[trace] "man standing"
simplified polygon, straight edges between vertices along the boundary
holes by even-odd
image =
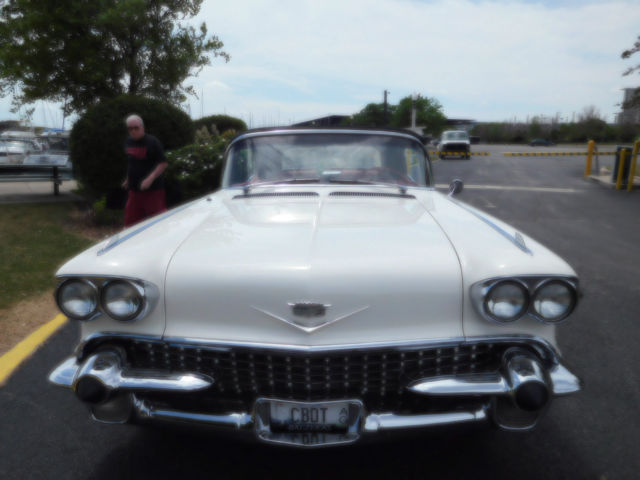
[[[130,115],[126,120],[129,137],[124,144],[128,163],[127,177],[123,183],[123,187],[129,191],[128,200],[125,209],[125,227],[130,226],[150,216],[166,211],[166,206],[163,173],[168,165],[163,148],[158,139],[151,135],[145,133],[143,121],[139,115]]]

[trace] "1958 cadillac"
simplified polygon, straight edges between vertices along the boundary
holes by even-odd
[[[435,191],[430,161],[419,138],[405,131],[356,129],[283,129],[249,131],[234,139],[227,150],[223,189],[126,230],[73,258],[58,270],[57,302],[63,314],[81,323],[81,340],[74,353],[50,374],[52,383],[72,389],[99,422],[179,421],[249,432],[261,441],[298,446],[320,446],[352,443],[380,432],[473,422],[487,422],[509,430],[532,429],[555,397],[580,391],[580,380],[566,367],[556,343],[555,326],[569,317],[578,302],[578,279],[570,266],[543,246],[508,225],[453,198],[462,184],[454,180],[448,197]]]

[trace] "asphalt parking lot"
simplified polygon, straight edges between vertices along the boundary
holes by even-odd
[[[538,240],[567,260],[578,273],[584,295],[576,313],[559,328],[559,344],[568,363],[584,380],[586,388],[578,395],[556,400],[536,430],[526,433],[509,433],[480,427],[427,431],[410,439],[390,439],[379,444],[312,451],[290,450],[232,441],[225,437],[173,429],[102,425],[90,420],[88,412],[68,391],[53,387],[45,379],[50,370],[70,353],[78,334],[73,323],[65,327],[35,355],[0,390],[0,479],[28,478],[162,478],[176,476],[188,478],[273,478],[509,478],[528,479],[551,478],[608,479],[637,478],[640,469],[638,405],[640,401],[640,330],[638,326],[640,247],[640,192],[616,191],[583,179],[585,157],[504,157],[504,151],[536,151],[521,147],[473,145],[474,151],[490,151],[492,156],[434,161],[435,182],[443,189],[454,178],[463,178],[466,188],[457,198],[508,222]],[[576,147],[555,147],[542,150],[572,150]]]

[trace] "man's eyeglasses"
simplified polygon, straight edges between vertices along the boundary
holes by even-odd
[[[139,130],[140,128],[140,126],[128,126],[127,128],[129,131],[134,130]]]

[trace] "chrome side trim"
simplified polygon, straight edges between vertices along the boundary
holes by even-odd
[[[202,199],[198,199],[194,201],[173,209],[156,217],[143,225],[136,228],[120,238],[120,233],[116,234],[108,240],[107,244],[97,252],[97,256],[101,256],[122,243],[158,223],[200,201]]]
[[[520,232],[516,232],[514,236],[515,242],[519,245],[521,249],[526,250],[528,250],[528,248],[525,241],[523,236]]]
[[[533,252],[526,246],[523,236],[517,231],[513,234],[508,232],[478,211],[463,203],[451,197],[446,197],[451,201],[460,207],[467,211],[502,235],[523,252],[533,256]]]

